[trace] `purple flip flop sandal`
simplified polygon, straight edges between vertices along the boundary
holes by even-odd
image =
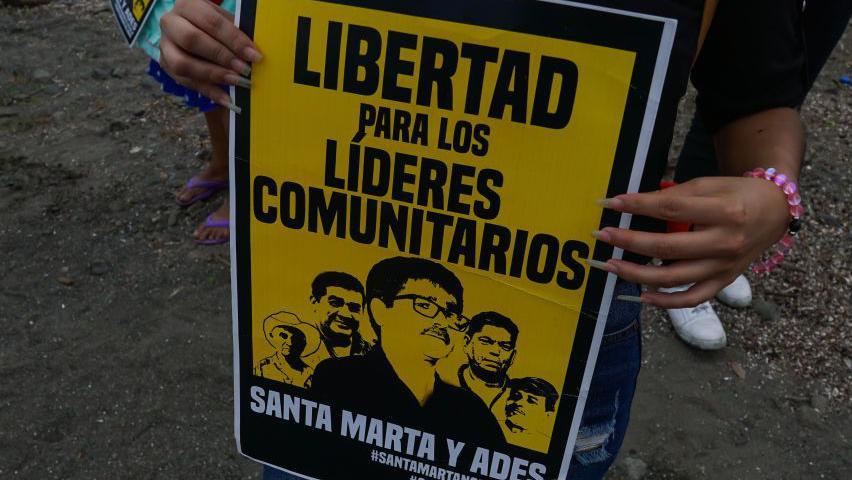
[[[226,181],[208,181],[202,180],[197,177],[193,177],[186,183],[185,188],[190,189],[202,189],[204,190],[186,201],[175,200],[177,204],[182,207],[187,207],[193,204],[206,199],[210,197],[219,191],[228,188],[230,182]]]
[[[213,228],[229,228],[231,223],[227,220],[214,220],[212,212],[205,220],[202,225],[202,227]],[[195,240],[196,245],[220,245],[229,242],[229,236],[218,239]]]

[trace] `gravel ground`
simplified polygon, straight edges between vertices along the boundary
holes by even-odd
[[[257,478],[258,466],[237,455],[233,439],[228,251],[226,247],[198,248],[189,240],[192,229],[222,198],[183,210],[174,206],[172,193],[209,158],[203,121],[160,92],[144,73],[144,56],[124,48],[103,0],[56,0],[50,5],[29,9],[0,8],[0,238],[5,274],[0,282],[0,479],[210,478],[215,479]],[[852,338],[850,334],[850,176],[852,89],[836,80],[852,71],[852,40],[847,34],[802,110],[809,132],[808,163],[801,184],[809,211],[800,243],[778,273],[752,280],[759,307],[736,311],[716,305],[728,332],[730,348],[712,353],[692,351],[676,339],[663,313],[649,309],[644,317],[643,371],[622,456],[609,478],[846,478],[852,469]],[[691,103],[687,98],[678,131],[683,134]]]
[[[807,210],[799,240],[787,260],[771,275],[749,275],[757,302],[751,309],[737,310],[714,303],[725,324],[731,346],[741,348],[747,355],[748,367],[764,366],[768,375],[783,371],[792,371],[811,382],[813,388],[839,406],[852,407],[852,318],[849,314],[852,307],[852,225],[850,211],[852,190],[852,86],[841,84],[840,77],[852,74],[852,35],[847,31],[803,105],[802,114],[808,136],[807,154],[800,184],[803,200]],[[676,157],[693,111],[694,91],[682,103],[672,160]],[[652,328],[666,322],[651,321]],[[657,311],[654,320],[664,318]]]

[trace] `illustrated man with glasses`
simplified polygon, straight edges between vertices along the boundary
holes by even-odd
[[[324,363],[316,369],[313,379],[312,390],[319,398],[354,411],[456,440],[467,439],[486,445],[504,443],[503,433],[497,421],[482,401],[473,392],[442,382],[436,371],[436,364],[453,350],[449,329],[465,332],[468,321],[463,315],[463,288],[458,278],[445,267],[433,261],[410,257],[395,257],[378,262],[369,272],[366,284],[366,302],[371,323],[379,338],[378,345],[364,356],[335,359]]]
[[[458,371],[459,385],[473,392],[493,411],[500,411],[496,406],[505,401],[505,395],[509,381],[508,371],[514,361],[519,330],[515,323],[507,317],[496,312],[482,312],[472,317],[465,336],[465,351],[469,363],[462,366]]]
[[[350,274],[339,272],[322,272],[312,281],[310,301],[312,305],[315,324],[320,333],[322,345],[308,360],[315,366],[330,358],[344,357],[364,354],[370,349],[370,343],[364,340],[359,328],[363,319],[364,297],[364,289],[360,281]]]

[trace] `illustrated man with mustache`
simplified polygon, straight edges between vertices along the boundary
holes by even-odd
[[[310,302],[313,308],[314,322],[321,335],[322,345],[317,352],[309,357],[309,361],[315,366],[328,359],[356,355],[362,355],[369,350],[370,344],[363,339],[359,329],[363,317],[364,297],[364,290],[360,281],[350,274],[339,272],[323,272],[314,279],[311,286]]]
[[[481,398],[491,411],[498,411],[495,406],[505,400],[504,396],[509,382],[508,371],[514,361],[519,330],[515,323],[507,317],[496,312],[482,312],[472,317],[465,338],[465,352],[469,362],[460,368],[458,373],[459,385],[471,391]]]
[[[312,390],[319,398],[337,406],[344,406],[358,412],[451,438],[474,440],[480,445],[503,444],[504,440],[499,424],[483,402],[472,392],[442,381],[436,371],[437,363],[448,356],[454,348],[447,329],[465,332],[468,321],[462,314],[463,302],[463,288],[458,278],[441,264],[428,260],[410,257],[395,257],[378,262],[368,274],[366,285],[366,301],[369,317],[378,338],[378,345],[364,356],[335,359],[319,365],[314,374]]]

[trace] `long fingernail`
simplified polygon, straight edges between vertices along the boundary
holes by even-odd
[[[261,53],[255,49],[251,47],[246,47],[243,51],[243,57],[251,63],[255,63],[261,61],[263,57]]]
[[[592,259],[586,260],[590,267],[591,267],[611,273],[616,273],[617,269],[614,265],[607,262],[604,262]]]
[[[611,236],[608,232],[601,230],[594,230],[591,234],[593,237],[603,242],[608,243],[611,241]]]
[[[250,65],[243,61],[237,58],[234,58],[231,63],[232,69],[237,72],[244,77],[248,77],[251,73],[252,69]]]
[[[251,80],[237,75],[226,75],[225,79],[227,83],[231,84],[248,89],[251,88],[252,84]]]
[[[623,207],[623,201],[617,198],[606,198],[602,199],[599,199],[595,202],[600,206],[604,208],[613,209],[619,209]]]
[[[645,303],[642,298],[643,297],[638,296],[624,295],[618,295],[616,298],[617,300],[622,301],[636,303]]]
[[[225,107],[239,115],[242,113],[242,109],[238,106],[232,102],[228,101],[230,102],[225,102]]]

